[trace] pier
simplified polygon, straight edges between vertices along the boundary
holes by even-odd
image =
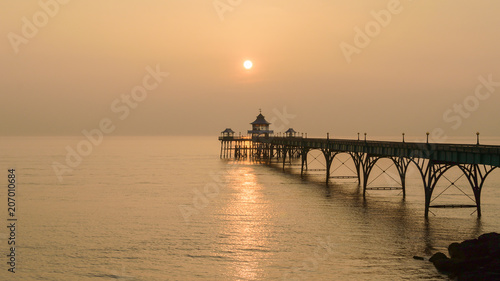
[[[415,165],[421,176],[425,193],[425,218],[429,213],[429,208],[456,208],[473,207],[477,209],[477,215],[481,218],[481,192],[485,179],[495,168],[500,167],[500,146],[484,145],[479,145],[479,134],[477,144],[446,144],[423,142],[408,142],[374,141],[366,140],[366,134],[364,140],[337,139],[323,138],[307,138],[299,135],[291,128],[281,136],[274,136],[273,131],[269,130],[269,124],[260,113],[247,136],[235,136],[231,129],[226,129],[219,138],[221,145],[220,157],[237,159],[248,158],[267,163],[274,161],[283,165],[283,170],[288,165],[292,165],[292,159],[299,161],[301,175],[313,170],[308,170],[308,156],[310,152],[316,150],[321,151],[326,163],[325,174],[327,185],[330,178],[337,176],[331,174],[332,161],[340,154],[348,154],[354,164],[358,184],[363,187],[363,197],[367,190],[396,189],[392,187],[368,187],[370,175],[377,162],[381,159],[391,159],[399,173],[400,187],[404,197],[406,193],[406,174],[410,164]],[[467,179],[473,192],[475,204],[467,205],[430,205],[434,189],[440,178],[452,167],[458,167]]]

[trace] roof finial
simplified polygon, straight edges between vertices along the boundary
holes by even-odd
[[[259,108],[259,112],[261,115],[262,110],[261,112],[261,108]]]

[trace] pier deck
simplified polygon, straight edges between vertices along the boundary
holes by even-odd
[[[403,196],[406,195],[405,182],[406,174],[409,164],[413,163],[418,169],[422,178],[425,191],[425,216],[428,217],[430,207],[446,207],[442,205],[431,206],[432,194],[437,183],[441,176],[452,167],[459,167],[466,177],[474,193],[475,205],[469,205],[477,208],[477,215],[481,217],[480,197],[483,184],[487,176],[495,169],[500,166],[500,146],[486,145],[452,144],[378,141],[320,138],[286,137],[245,137],[223,136],[218,138],[221,142],[221,158],[250,158],[268,161],[274,159],[282,161],[284,167],[294,159],[301,159],[301,175],[308,171],[307,158],[310,151],[317,150],[321,151],[325,158],[326,166],[325,172],[327,185],[330,178],[332,161],[339,153],[346,153],[350,155],[354,164],[359,184],[363,186],[363,197],[370,188],[367,186],[370,174],[377,161],[383,158],[392,159],[398,171]]]

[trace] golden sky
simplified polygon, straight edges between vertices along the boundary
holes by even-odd
[[[0,1],[0,32],[4,39],[0,41],[2,100],[0,104],[0,135],[80,135],[81,131],[98,128],[103,118],[113,123],[115,135],[216,135],[228,126],[243,133],[261,109],[266,118],[273,121],[274,129],[293,127],[298,131],[316,135],[330,134],[355,136],[357,132],[367,132],[372,135],[420,135],[438,129],[450,136],[474,135],[477,130],[486,136],[500,136],[500,16],[500,1],[432,0],[310,0],[306,1],[284,0],[269,1],[257,0],[108,0],[92,1],[70,0],[42,0],[38,1]],[[253,61],[253,69],[242,68],[246,59]]]

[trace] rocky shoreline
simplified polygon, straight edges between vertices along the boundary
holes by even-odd
[[[447,274],[452,278],[458,281],[481,280],[500,280],[500,234],[494,232],[481,235],[476,239],[466,240],[460,243],[451,243],[448,248],[449,258],[442,252],[435,253],[429,260],[440,271]]]

